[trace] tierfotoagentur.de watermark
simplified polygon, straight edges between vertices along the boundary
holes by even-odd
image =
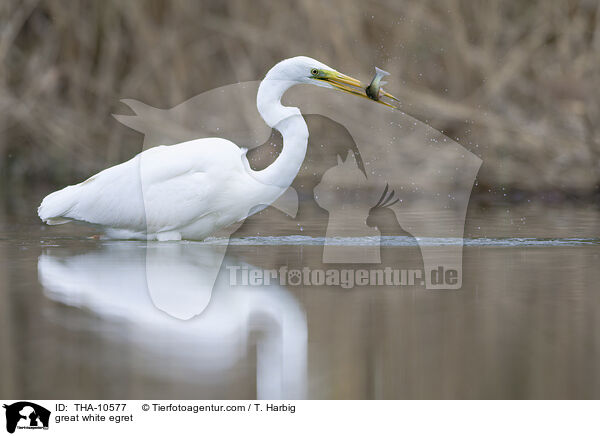
[[[247,286],[263,286],[277,283],[282,286],[338,286],[344,289],[351,289],[357,286],[421,286],[425,284],[425,272],[420,269],[396,269],[389,267],[377,269],[314,269],[307,267],[291,269],[286,266],[282,266],[277,269],[262,269],[228,265],[230,286],[242,285]],[[445,269],[442,265],[430,271],[431,283],[438,285],[444,284],[453,285],[458,282],[458,271],[454,269]]]

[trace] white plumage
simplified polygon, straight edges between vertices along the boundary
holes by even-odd
[[[215,230],[231,224],[247,216],[253,206],[263,203],[268,205],[281,194],[281,188],[262,184],[248,174],[242,161],[245,157],[245,151],[229,141],[218,138],[205,138],[169,146],[160,146],[144,151],[125,163],[106,169],[77,185],[69,186],[46,197],[38,210],[39,216],[49,224],[61,224],[72,220],[93,224],[104,229],[108,237],[123,239],[203,239]],[[246,201],[231,202],[233,193]]]
[[[286,90],[297,83],[308,83],[358,94],[360,81],[344,75],[313,59],[304,56],[283,60],[272,68],[261,83],[257,97],[257,109],[267,124],[281,132],[284,146],[282,152],[272,165],[261,171],[252,171],[246,157],[246,150],[225,139],[217,138],[204,138],[169,146],[159,146],[144,151],[128,161],[105,170],[76,185],[69,186],[45,197],[37,211],[41,219],[51,225],[75,221],[91,224],[102,229],[108,237],[120,239],[155,239],[160,240],[203,239],[218,230],[239,221],[276,200],[290,185],[298,172],[305,156],[308,139],[308,130],[305,122],[297,108],[283,106],[280,101]]]

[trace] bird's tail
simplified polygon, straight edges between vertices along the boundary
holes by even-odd
[[[74,206],[76,202],[75,190],[77,189],[77,186],[69,186],[61,190],[52,193],[45,197],[38,208],[38,215],[42,221],[49,225],[56,225],[68,223],[73,220],[68,215],[70,211]]]

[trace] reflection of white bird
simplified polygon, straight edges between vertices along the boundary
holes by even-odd
[[[252,287],[230,284],[230,271],[224,269],[217,275],[212,262],[214,247],[196,243],[161,246],[151,243],[147,247],[127,242],[110,242],[101,249],[77,255],[42,254],[38,262],[39,280],[49,298],[74,307],[90,310],[96,315],[115,324],[116,337],[132,346],[150,353],[155,359],[142,359],[141,364],[168,377],[179,374],[184,376],[194,370],[205,380],[219,379],[225,384],[231,377],[232,368],[248,356],[248,344],[256,337],[256,379],[257,397],[261,399],[304,398],[306,388],[307,329],[305,313],[294,297],[277,283]],[[175,318],[187,318],[199,314],[186,322]],[[181,371],[173,371],[174,366],[180,367]]]
[[[270,204],[288,188],[298,172],[305,156],[308,139],[307,126],[298,108],[282,106],[281,97],[294,84],[310,84],[337,89],[366,98],[360,82],[308,57],[295,57],[276,64],[261,83],[257,96],[257,109],[267,125],[278,130],[283,136],[283,150],[274,163],[260,171],[252,171],[245,154],[246,150],[225,139],[217,138],[204,138],[169,146],[154,147],[139,154],[131,160],[103,171],[83,182],[50,194],[42,202],[38,210],[39,217],[48,224],[60,224],[71,221],[78,221],[100,226],[109,237],[168,240],[187,239],[202,239],[218,230],[241,220],[258,210],[257,206]]]

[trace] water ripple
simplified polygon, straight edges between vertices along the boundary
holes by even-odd
[[[600,245],[600,239],[586,238],[466,238],[437,238],[433,237],[421,238],[416,239],[408,236],[388,236],[380,237],[366,236],[364,237],[344,237],[328,238],[327,245],[333,246],[379,246],[395,247],[426,246],[453,246],[458,245],[482,247],[539,247]],[[258,236],[234,238],[209,238],[202,243],[212,245],[261,246],[321,246],[326,244],[326,238],[301,235],[291,235],[289,236]]]

